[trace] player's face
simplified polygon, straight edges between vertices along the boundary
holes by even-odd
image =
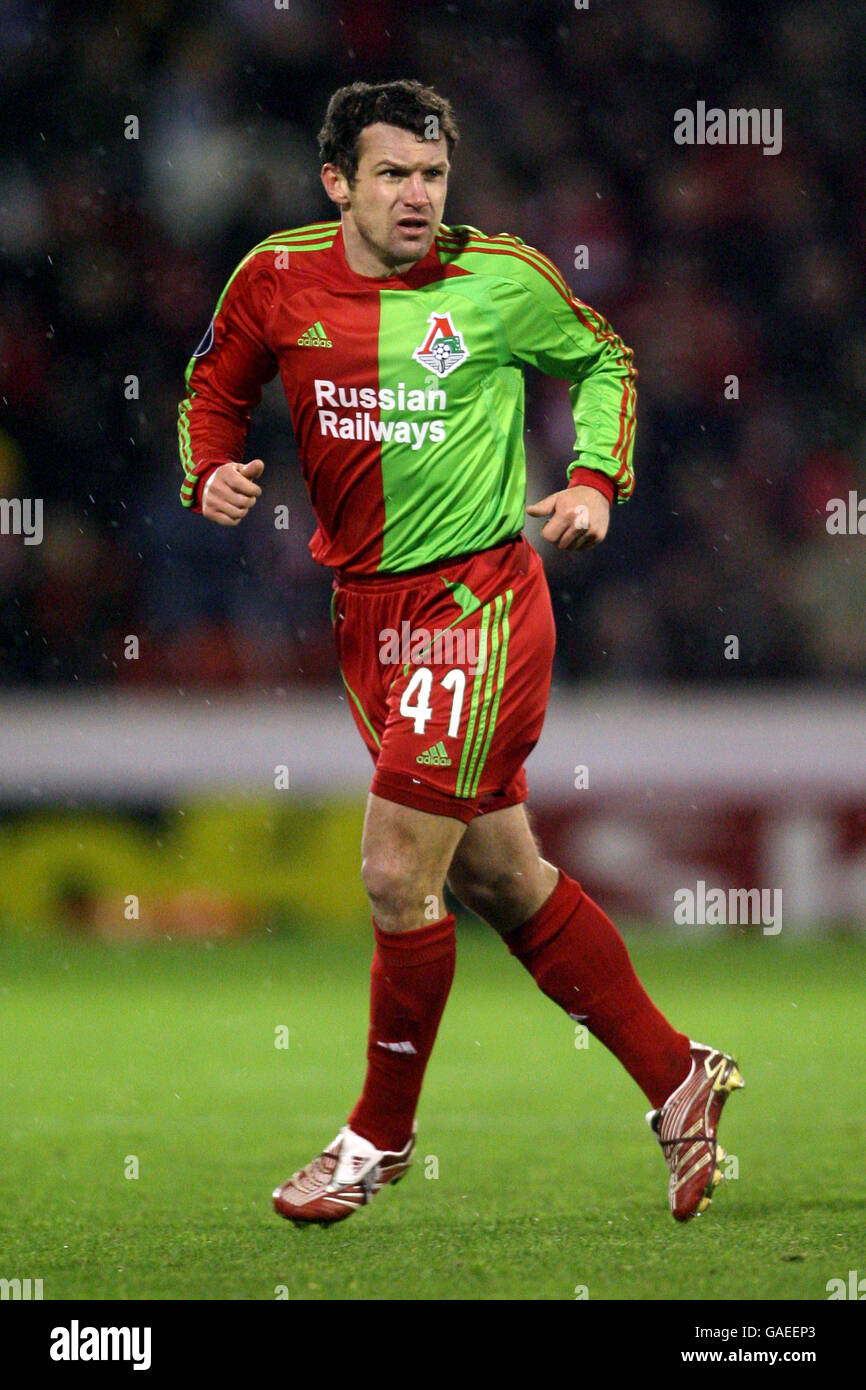
[[[416,136],[411,132],[379,122],[364,129],[359,138],[359,163],[355,182],[350,186],[341,175],[335,183],[348,231],[364,263],[385,268],[376,270],[362,269],[362,273],[387,273],[419,261],[427,254],[442,220],[447,189],[448,162],[446,138],[431,140]]]

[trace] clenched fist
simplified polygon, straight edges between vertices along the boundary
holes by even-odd
[[[261,494],[261,489],[255,481],[263,472],[265,463],[260,459],[254,459],[246,464],[228,463],[217,468],[207,481],[203,490],[202,501],[202,513],[204,517],[225,526],[235,526],[240,522]]]
[[[550,518],[541,531],[542,537],[561,549],[588,549],[604,539],[608,530],[610,515],[610,504],[601,492],[592,487],[580,485],[557,492],[526,508],[527,513],[533,516]]]

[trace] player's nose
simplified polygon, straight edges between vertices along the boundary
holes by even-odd
[[[416,172],[405,184],[403,190],[403,200],[408,206],[413,207],[426,204],[428,200],[428,194],[426,186],[420,173]]]

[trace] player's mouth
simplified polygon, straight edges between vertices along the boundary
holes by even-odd
[[[410,216],[399,220],[396,225],[398,229],[406,235],[419,235],[426,231],[429,225],[426,219],[420,217]]]

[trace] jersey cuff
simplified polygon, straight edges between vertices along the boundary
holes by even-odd
[[[584,467],[576,467],[572,473],[567,484],[569,488],[580,485],[591,487],[601,492],[606,498],[612,507],[616,498],[616,488],[612,479],[606,474],[600,471]]]
[[[208,467],[203,473],[199,475],[194,489],[192,510],[197,513],[201,513],[202,507],[202,496],[204,487],[208,480],[212,475],[222,464],[218,462]]]

